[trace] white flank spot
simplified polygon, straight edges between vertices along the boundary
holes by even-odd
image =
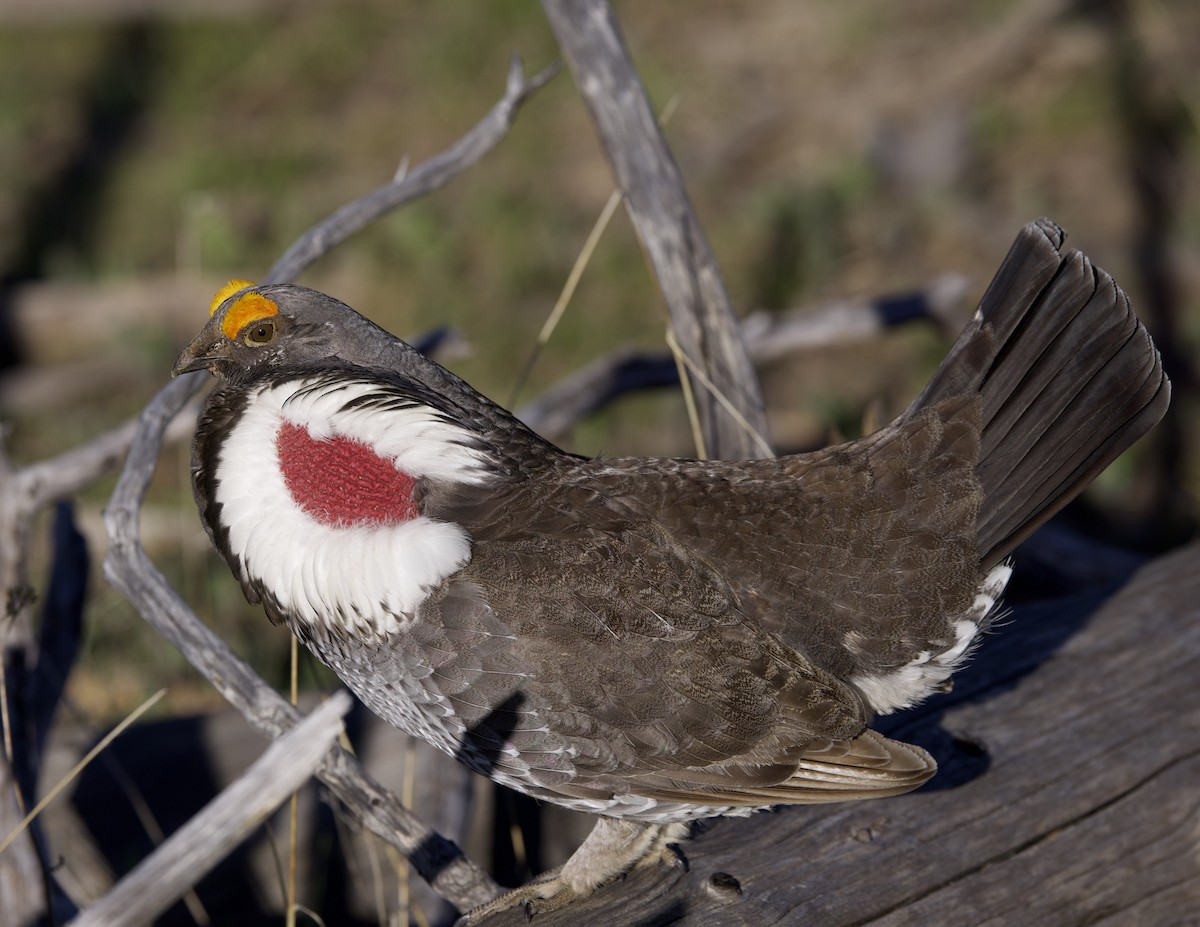
[[[914,705],[935,691],[963,662],[982,623],[994,606],[1011,576],[1011,567],[1006,563],[993,568],[986,578],[970,609],[950,621],[956,636],[954,644],[942,652],[922,651],[914,660],[890,673],[850,677],[851,681],[862,693],[875,713],[884,714]]]
[[[470,539],[461,527],[422,516],[396,525],[335,527],[318,522],[295,503],[283,479],[275,439],[284,420],[306,427],[315,438],[344,437],[362,442],[412,476],[480,484],[487,478],[482,452],[465,445],[471,433],[439,419],[434,411],[421,406],[392,410],[339,410],[347,401],[379,390],[368,382],[339,383],[301,394],[309,381],[298,381],[254,394],[221,449],[216,474],[216,497],[229,530],[229,545],[248,575],[265,585],[287,613],[304,622],[339,627],[358,636],[381,636],[402,630],[400,616],[409,615],[427,597],[429,589],[463,567],[470,560]]]

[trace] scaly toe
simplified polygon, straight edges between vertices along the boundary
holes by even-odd
[[[523,907],[530,918],[539,913],[545,913],[564,907],[577,897],[574,893],[559,877],[559,870],[552,870],[523,885],[504,893],[491,901],[472,909],[460,917],[455,923],[455,927],[474,927],[491,915],[516,907]]]
[[[525,909],[528,916],[532,919],[535,915],[544,914],[559,910],[569,905],[579,898],[575,891],[559,880],[555,880],[558,886],[552,895],[529,898],[525,903]]]

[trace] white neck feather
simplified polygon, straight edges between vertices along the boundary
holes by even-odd
[[[343,437],[362,443],[412,477],[481,485],[488,480],[487,460],[468,430],[447,421],[433,409],[419,405],[345,409],[348,402],[369,397],[391,398],[385,387],[369,380],[334,382],[297,381],[262,388],[251,395],[244,411],[220,449],[215,474],[216,494],[231,550],[248,575],[263,585],[295,621],[361,636],[384,636],[402,631],[431,589],[462,568],[470,560],[470,539],[461,527],[422,516],[397,524],[339,526],[320,523],[294,501],[283,479],[276,443],[277,432],[285,421],[306,428],[315,440]]]

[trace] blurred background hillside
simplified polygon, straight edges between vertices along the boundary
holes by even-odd
[[[1193,366],[1200,337],[1200,195],[1196,117],[1200,107],[1200,5],[1190,0],[991,0],[987,2],[848,0],[615,3],[632,55],[657,107],[675,103],[666,132],[739,312],[776,311],[917,290],[943,272],[961,272],[971,284],[955,318],[964,321],[1022,223],[1047,214],[1124,286],[1164,349],[1177,396],[1171,422],[1102,479],[1091,497],[1110,537],[1152,551],[1187,539],[1198,476]],[[454,143],[499,98],[513,52],[534,72],[558,57],[539,5],[529,0],[464,3],[304,0],[0,0],[0,419],[10,424],[7,451],[20,464],[68,449],[135,414],[165,380],[175,353],[203,322],[211,293],[230,276],[257,278],[312,222],[391,177],[406,157],[414,164]],[[535,338],[612,187],[611,174],[567,72],[529,100],[499,148],[448,188],[397,212],[319,261],[299,282],[330,292],[400,335],[449,325],[470,348],[446,362],[484,392],[507,405]],[[902,410],[940,358],[950,336],[933,325],[912,325],[872,343],[795,356],[763,370],[777,446],[808,449]],[[624,345],[662,351],[665,313],[629,222],[619,213],[593,257],[564,320],[520,395],[526,401],[597,356]],[[187,447],[167,450],[143,521],[151,552],[188,600],[272,681],[283,680],[287,635],[249,607],[209,551],[187,488]],[[218,697],[96,576],[84,646],[67,694],[76,718],[108,724],[162,684],[171,687],[161,714],[215,707]],[[628,399],[581,424],[564,444],[580,453],[690,454],[684,405],[672,390]],[[111,480],[81,501],[80,517],[98,563],[105,547],[98,517]]]

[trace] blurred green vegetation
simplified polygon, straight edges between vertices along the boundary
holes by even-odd
[[[201,325],[210,292],[229,276],[256,278],[308,225],[390,177],[405,157],[415,164],[452,144],[500,98],[510,55],[520,53],[530,73],[556,60],[554,40],[533,0],[473,3],[299,0],[247,5],[244,12],[204,15],[201,3],[169,16],[131,19],[104,8],[71,21],[0,20],[0,260],[14,289],[72,284],[120,289],[135,280],[182,279],[196,292],[194,306],[147,304],[143,314],[114,321],[104,339],[79,338],[68,324],[55,335],[68,359],[110,358],[122,371],[119,387],[85,389],[61,408],[8,408],[11,454],[23,462],[70,448],[137,411],[165,378],[188,313]],[[739,311],[786,309],[822,300],[911,290],[944,270],[967,273],[979,293],[1020,224],[1050,214],[1140,302],[1132,236],[1138,209],[1114,102],[1111,38],[1092,17],[1068,14],[1021,30],[1033,7],[1012,0],[818,3],[705,1],[700,3],[616,4],[631,48],[657,108],[679,99],[667,132]],[[448,363],[483,391],[504,401],[613,182],[568,72],[531,99],[498,149],[445,190],[396,212],[320,261],[299,281],[334,294],[402,335],[449,324],[469,342],[473,353]],[[903,408],[945,349],[943,335],[916,327],[873,346],[826,352],[763,371],[780,445],[799,448],[850,430],[872,398],[890,415]],[[595,254],[569,311],[523,393],[525,400],[607,350],[629,343],[660,350],[666,317],[628,219],[620,213]],[[287,636],[248,606],[208,549],[186,487],[186,448],[166,452],[146,516],[157,557],[175,584],[242,654],[281,682]],[[78,704],[98,718],[126,709],[164,680],[172,683],[171,711],[210,700],[177,655],[97,580],[85,654],[71,689]],[[629,399],[580,426],[567,444],[582,453],[688,453],[689,432],[677,396],[658,394]],[[1134,27],[1161,81],[1193,115],[1200,96],[1200,5],[1181,0],[1132,3]],[[1194,300],[1200,273],[1200,198],[1193,178],[1178,190],[1174,239],[1181,288],[1177,336],[1189,357],[1200,334]],[[1121,462],[1103,481],[1104,497],[1119,504],[1138,476],[1137,460]],[[99,556],[98,515],[111,481],[87,494],[84,519]],[[30,226],[50,205],[49,226],[31,245]],[[69,175],[78,178],[79,197],[54,198]],[[1180,159],[1196,163],[1197,141],[1192,131]],[[35,364],[48,347],[26,344]]]

